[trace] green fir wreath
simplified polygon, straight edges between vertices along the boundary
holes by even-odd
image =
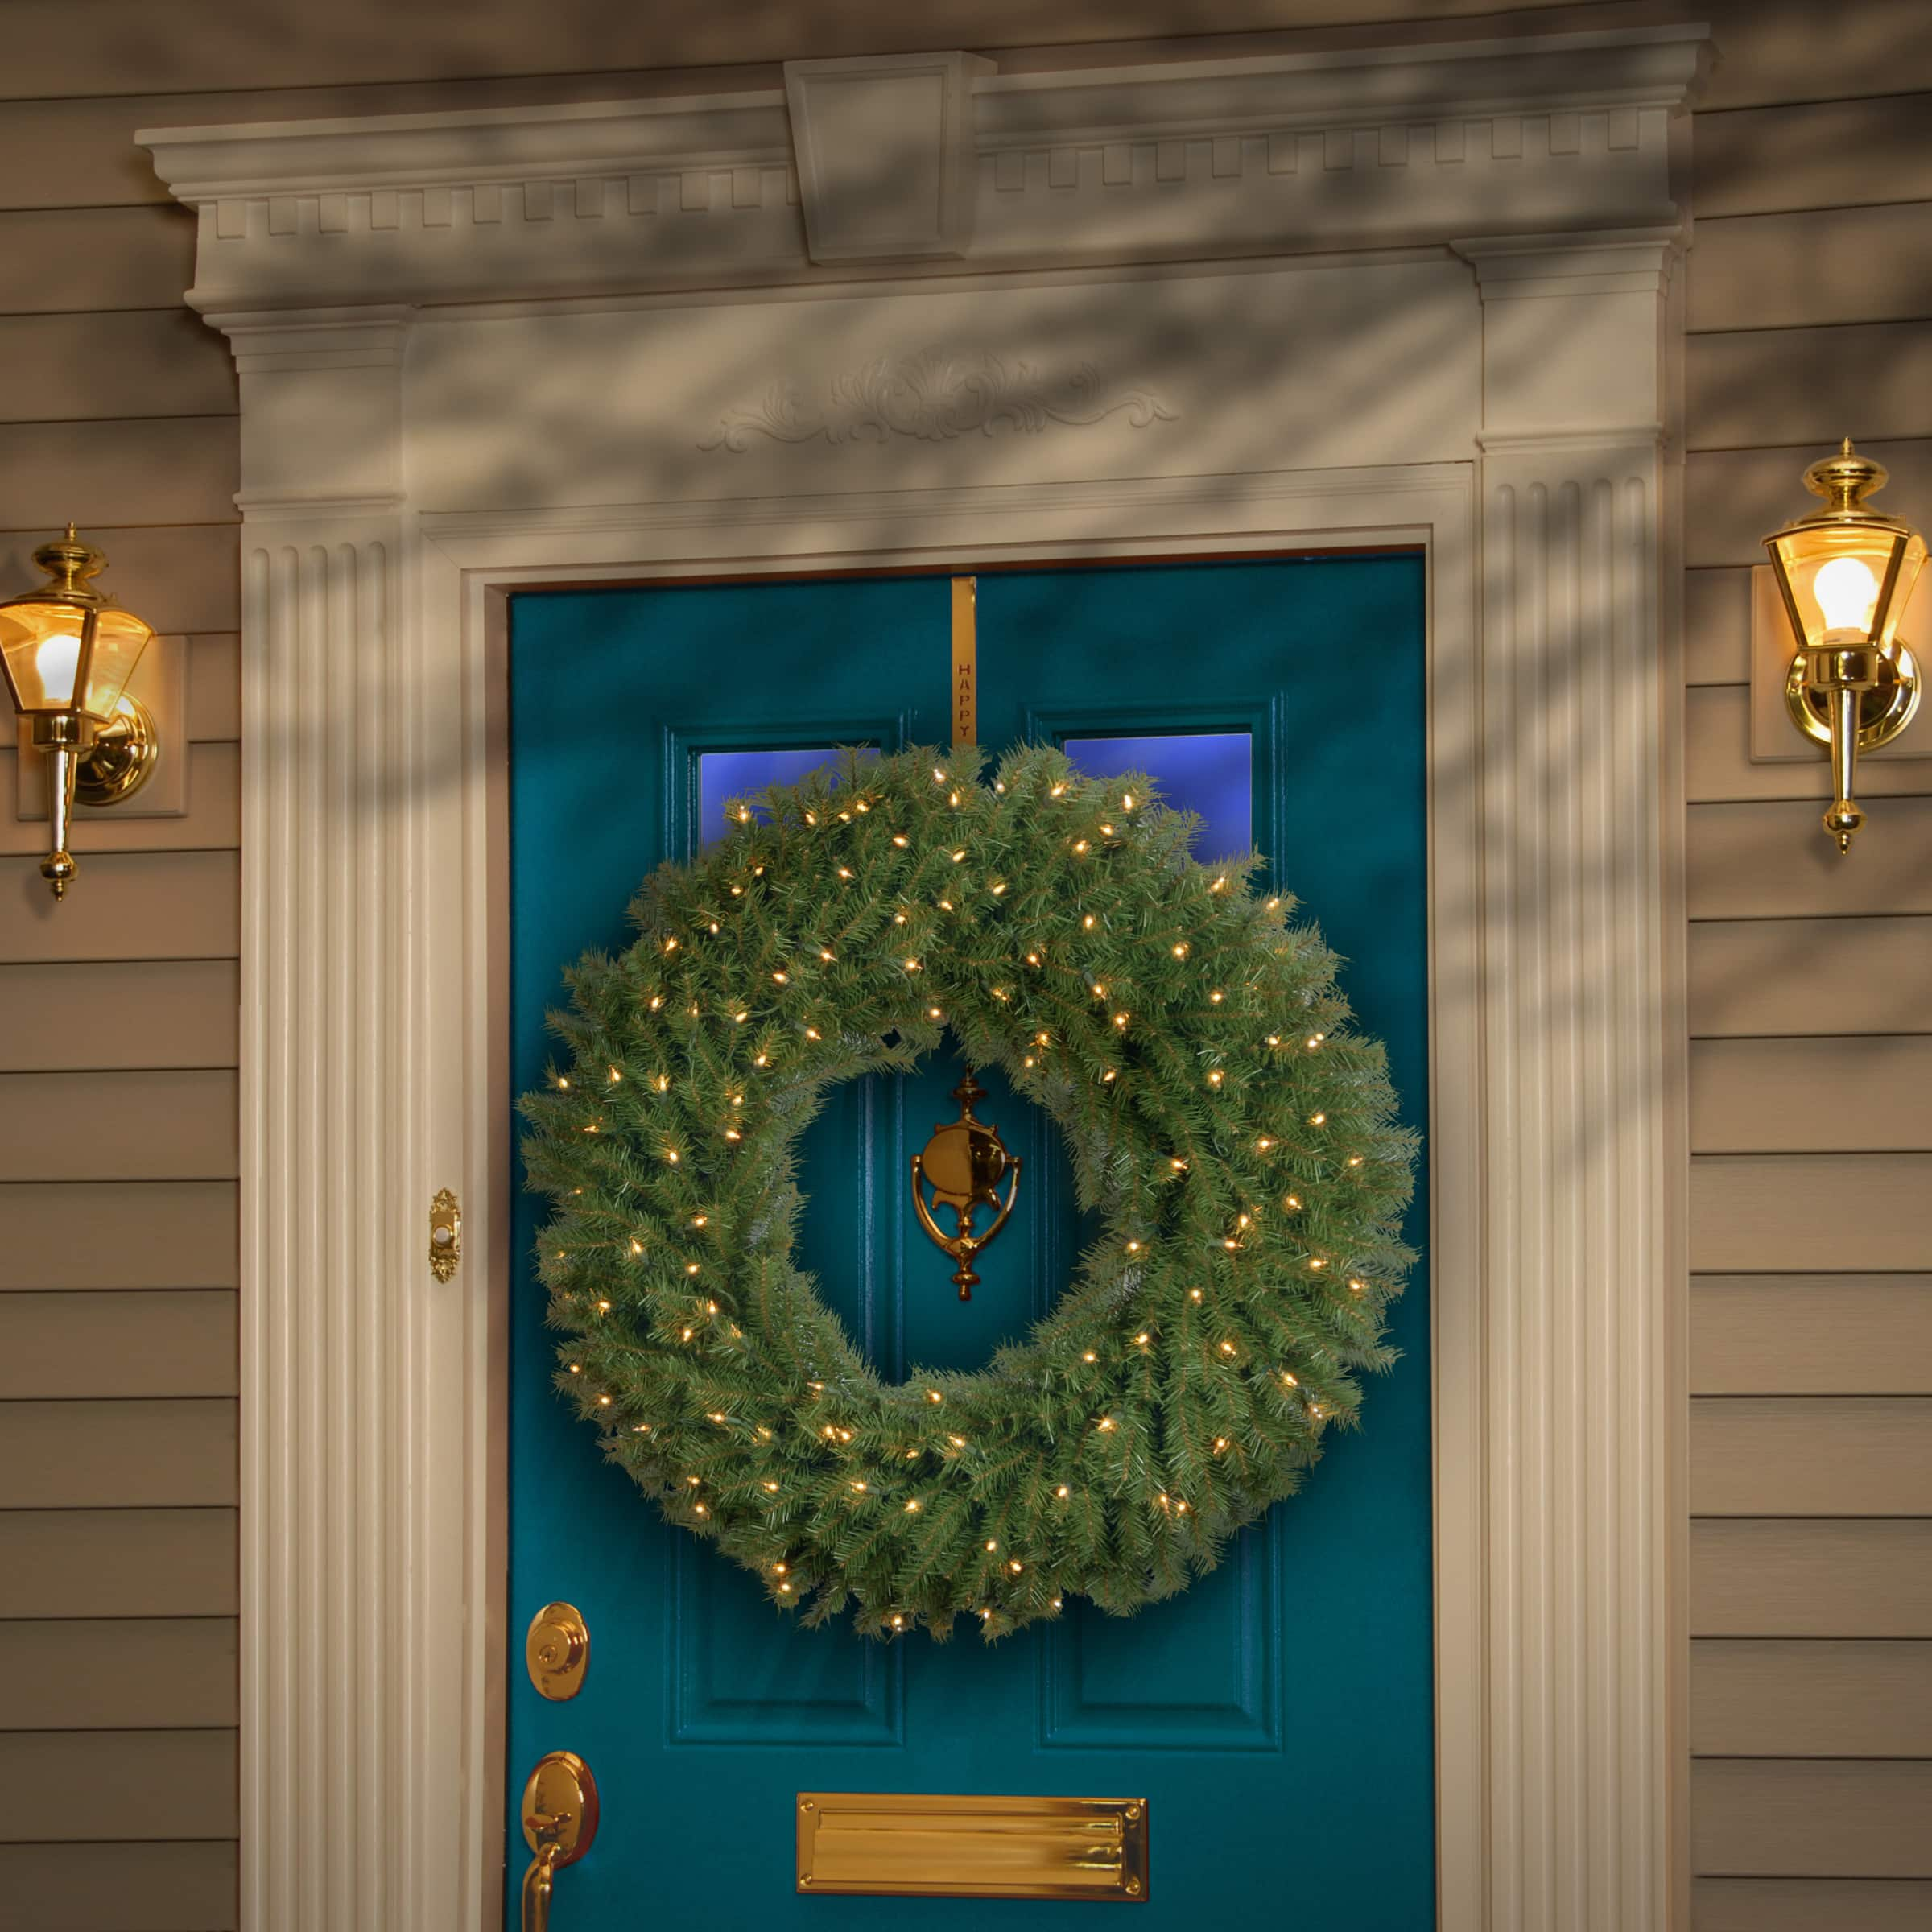
[[[1398,1125],[1382,1046],[1350,1032],[1332,956],[1286,899],[1251,892],[1256,857],[1208,869],[1189,856],[1198,820],[1163,807],[1144,777],[1083,778],[1057,750],[1012,751],[989,784],[973,749],[844,760],[838,771],[728,806],[734,831],[698,861],[662,868],[631,908],[640,937],[619,956],[588,956],[568,976],[571,1009],[551,1016],[569,1062],[523,1102],[529,1182],[554,1208],[537,1255],[553,1326],[567,1332],[558,1385],[663,1513],[757,1575],[774,1603],[819,1624],[849,1610],[860,1632],[886,1637],[973,1616],[989,1640],[1059,1611],[1073,1593],[1122,1615],[1186,1587],[1236,1530],[1297,1488],[1329,1426],[1356,1419],[1360,1371],[1385,1368],[1382,1315],[1411,1258],[1397,1238],[1416,1148]],[[1027,1336],[973,1373],[918,1373],[896,1387],[876,1375],[792,1259],[798,1138],[835,1083],[914,1066],[950,1031],[970,1064],[994,1065],[1059,1125],[1098,1233],[1056,1304]]]

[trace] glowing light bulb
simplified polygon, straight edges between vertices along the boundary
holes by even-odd
[[[42,641],[35,653],[35,668],[41,681],[47,702],[64,706],[72,702],[80,657],[80,638],[76,635],[60,632]]]
[[[1880,587],[1869,566],[1856,556],[1842,555],[1827,562],[1817,572],[1812,589],[1828,630],[1868,632]]]

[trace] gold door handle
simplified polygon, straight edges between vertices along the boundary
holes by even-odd
[[[541,1847],[526,1872],[522,1890],[522,1932],[548,1932],[551,1901],[553,1894],[556,1847],[554,1843],[546,1843]]]
[[[555,1872],[581,1859],[592,1846],[598,1826],[599,1810],[597,1783],[588,1765],[573,1753],[555,1750],[540,1758],[526,1782],[521,1809],[524,1835],[534,1856],[522,1881],[522,1932],[548,1932]]]

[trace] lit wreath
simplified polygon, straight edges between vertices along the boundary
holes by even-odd
[[[1360,1371],[1386,1367],[1382,1315],[1411,1257],[1397,1239],[1416,1148],[1397,1125],[1382,1046],[1349,1032],[1332,956],[1285,900],[1249,891],[1254,861],[1209,870],[1189,857],[1197,820],[1162,807],[1144,778],[1085,778],[1057,751],[1022,749],[985,785],[972,752],[885,757],[727,807],[737,829],[700,861],[662,869],[632,908],[640,938],[617,958],[588,956],[569,976],[572,1009],[552,1017],[570,1062],[524,1101],[529,1181],[554,1207],[537,1257],[563,1347],[558,1384],[662,1512],[757,1575],[774,1603],[819,1624],[850,1608],[858,1630],[888,1637],[923,1624],[943,1639],[964,1612],[990,1637],[1059,1612],[1071,1593],[1121,1614],[1178,1591],[1215,1562],[1228,1535],[1297,1488],[1329,1426],[1356,1418]],[[950,1030],[969,1063],[994,1065],[1059,1124],[1099,1235],[1051,1313],[980,1371],[881,1381],[793,1262],[795,1143],[835,1083],[913,1066]]]

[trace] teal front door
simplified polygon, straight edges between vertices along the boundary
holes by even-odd
[[[524,1195],[517,1210],[511,1371],[507,1923],[518,1924],[523,1777],[543,1752],[568,1748],[594,1769],[603,1805],[595,1849],[556,1879],[555,1932],[766,1932],[774,1928],[941,1932],[1063,1926],[1099,1907],[1044,1900],[802,1896],[795,1885],[794,1810],[800,1791],[1144,1796],[1152,1829],[1149,1897],[1118,1909],[1142,1932],[1300,1925],[1421,1932],[1435,1916],[1429,1280],[1425,1256],[1393,1319],[1397,1366],[1367,1390],[1361,1432],[1334,1441],[1304,1490],[1241,1534],[1220,1570],[1128,1620],[1082,1603],[989,1649],[965,1629],[945,1648],[793,1627],[741,1571],[667,1525],[551,1391],[556,1352],[528,1260],[543,1206]],[[1084,770],[1141,770],[1204,818],[1203,858],[1258,846],[1347,964],[1342,982],[1364,1030],[1385,1039],[1407,1123],[1426,1124],[1427,1051],[1422,559],[1395,555],[981,572],[978,580],[979,741],[997,751],[1022,738],[1062,743]],[[940,744],[950,736],[950,582],[943,575],[752,582],[521,596],[513,604],[511,667],[512,1063],[519,1093],[543,1078],[562,970],[586,949],[625,943],[626,902],[647,871],[722,834],[721,801],[802,774],[839,745]],[[990,1071],[980,1111],[1026,1159],[1021,1200],[966,1303],[911,1215],[908,1158],[946,1119],[961,1063],[936,1055],[915,1075],[837,1088],[804,1147],[803,1261],[881,1373],[976,1365],[1051,1306],[1081,1239],[1063,1156],[1041,1121]],[[576,1604],[591,1631],[590,1670],[574,1702],[543,1702],[525,1675],[522,1629],[552,1600]],[[1424,1250],[1428,1196],[1419,1184],[1407,1238]]]

